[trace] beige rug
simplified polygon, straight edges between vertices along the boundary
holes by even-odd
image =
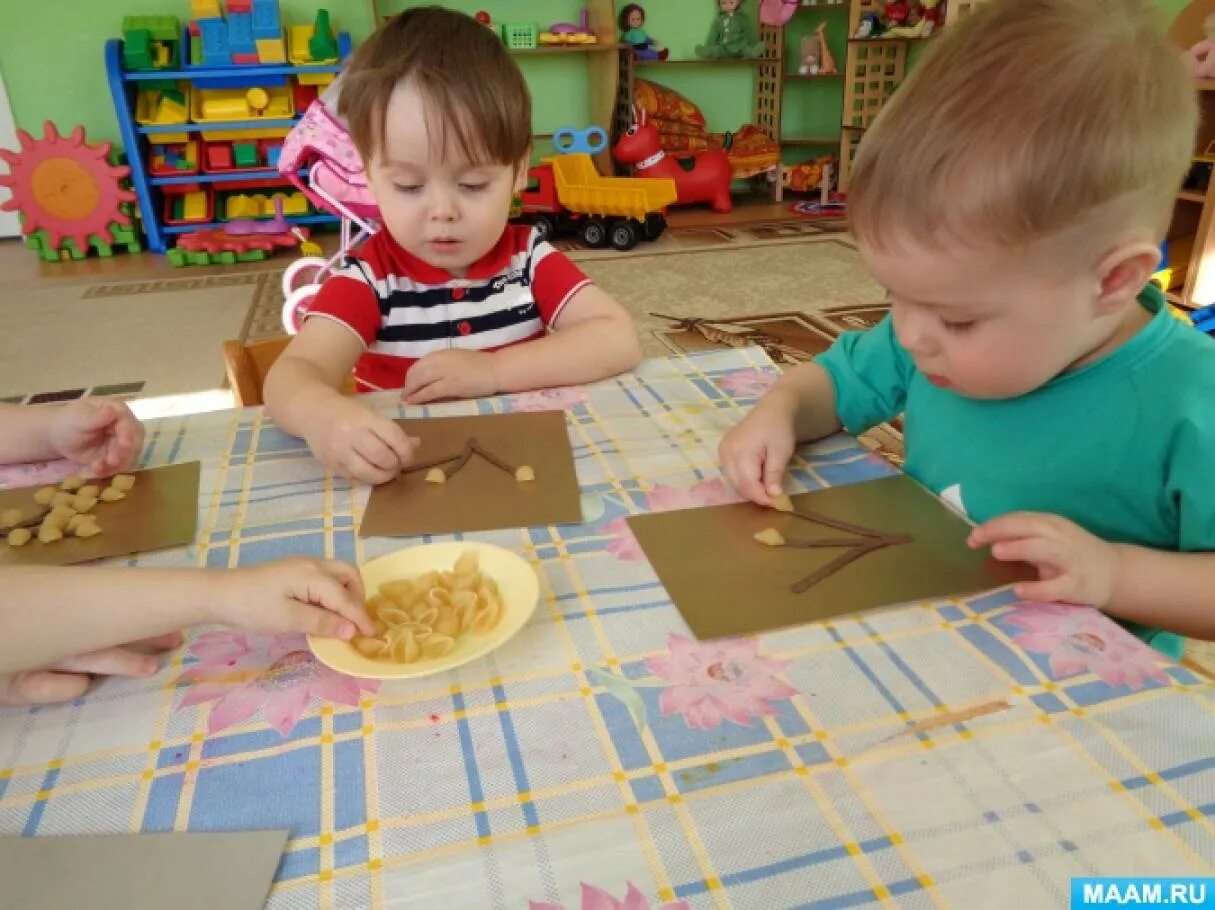
[[[883,299],[883,289],[864,272],[858,253],[847,239],[839,235],[810,235],[792,238],[674,253],[657,250],[612,258],[598,253],[591,258],[573,254],[587,274],[631,311],[639,324],[646,356],[664,356],[672,352],[660,337],[672,324],[656,314],[679,318],[738,318],[780,311],[795,310],[811,313],[842,305],[868,304]]]
[[[80,285],[48,284],[7,295],[0,308],[0,398],[40,401],[76,397],[64,394],[81,388],[101,395],[114,386],[139,397],[174,396],[222,388],[225,374],[220,350],[223,340],[245,337],[254,308],[278,294],[276,271]]]

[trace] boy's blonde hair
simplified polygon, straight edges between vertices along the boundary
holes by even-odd
[[[465,14],[435,6],[408,9],[387,22],[359,47],[343,75],[337,110],[346,119],[351,137],[366,162],[382,149],[386,127],[386,113],[392,92],[403,80],[412,83],[425,101],[432,140],[440,142],[444,154],[452,141],[470,162],[517,165],[528,152],[531,141],[531,97],[524,77],[495,32]]]
[[[1101,205],[1113,228],[1150,232],[1149,239],[1163,239],[1178,188],[1193,155],[1197,118],[1195,91],[1177,48],[1168,40],[1148,0],[992,0],[933,40],[921,63],[880,113],[860,143],[848,189],[851,225],[858,239],[878,246],[895,236],[935,247],[956,243],[1016,245],[1047,237],[1082,222]]]

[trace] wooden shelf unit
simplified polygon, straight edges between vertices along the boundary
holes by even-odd
[[[1215,303],[1215,179],[1209,179],[1205,190],[1185,189],[1179,191],[1168,236],[1169,265],[1175,272],[1169,296],[1173,302],[1187,309],[1197,309]],[[1196,80],[1200,109],[1200,125],[1194,163],[1210,163],[1215,171],[1215,80]]]

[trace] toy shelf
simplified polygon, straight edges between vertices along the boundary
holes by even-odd
[[[656,60],[633,60],[633,67],[658,68],[663,68],[679,66],[734,66],[753,67],[772,62],[770,58],[758,57],[754,58],[699,58]]]
[[[817,74],[803,74],[796,72],[786,72],[783,77],[787,80],[805,80],[807,81],[825,79],[839,79],[843,78],[843,73]]]
[[[209,229],[216,229],[224,227],[227,223],[223,221],[209,221],[204,222],[175,225],[166,225],[161,229],[165,235],[173,235]],[[287,220],[294,224],[304,225],[315,224],[335,224],[339,222],[339,217],[323,213],[305,215],[286,216]]]
[[[1204,194],[1196,191],[1180,190],[1177,195],[1178,200],[1193,202],[1200,204],[1204,203],[1206,198]]]
[[[251,187],[246,192],[264,194],[295,190],[275,168],[265,166],[222,172],[153,176],[148,172],[152,144],[175,145],[183,134],[223,142],[229,132],[248,134],[248,143],[267,138],[264,133],[276,131],[279,137],[295,125],[303,111],[296,108],[295,116],[177,123],[136,123],[135,113],[138,94],[152,82],[174,82],[186,89],[209,88],[226,85],[237,87],[281,86],[300,76],[319,77],[340,72],[341,63],[318,65],[179,66],[171,70],[129,71],[124,66],[121,38],[107,40],[104,51],[107,80],[130,170],[130,181],[137,198],[148,250],[164,254],[174,236],[225,225],[211,217],[181,224],[166,224],[166,199],[195,187],[210,198],[214,188],[244,183]],[[291,224],[310,225],[337,223],[338,219],[327,213],[285,215]],[[344,60],[352,48],[348,33],[337,34],[339,54]]]
[[[161,177],[151,177],[148,182],[152,186],[165,186],[278,180],[283,178],[277,169],[259,169],[257,170],[236,170],[225,173],[199,173],[188,175]],[[306,175],[307,170],[300,170],[300,176]]]
[[[541,46],[534,48],[512,48],[508,50],[514,56],[544,56],[567,53],[583,53],[612,52],[620,50],[624,46],[616,43],[597,43],[584,45],[555,45]]]
[[[789,146],[838,146],[842,140],[839,136],[824,136],[820,137],[781,138],[781,144]]]
[[[232,130],[252,130],[291,129],[300,118],[291,118],[195,123],[153,125],[139,125],[136,132],[146,135],[213,132]]]

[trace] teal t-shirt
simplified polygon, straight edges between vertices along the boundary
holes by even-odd
[[[906,472],[978,524],[1011,511],[1037,511],[1062,515],[1104,539],[1173,551],[1215,551],[1215,341],[1171,316],[1158,289],[1151,285],[1140,294],[1139,303],[1155,315],[1133,338],[1100,360],[1063,375],[1021,397],[998,400],[971,399],[928,382],[896,338],[890,316],[867,332],[844,334],[818,361],[829,371],[835,388],[837,413],[846,429],[855,434],[904,413]],[[1183,642],[1177,635],[1126,624],[1129,629],[1168,655],[1179,658]]]

